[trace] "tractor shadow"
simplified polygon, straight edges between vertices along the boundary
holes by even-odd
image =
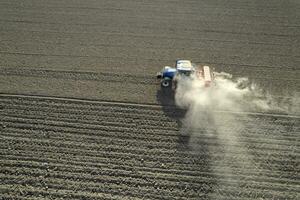
[[[162,88],[160,87],[157,91],[156,98],[158,103],[162,106],[162,110],[166,116],[167,116],[172,119],[176,120],[179,124],[177,125],[180,125],[180,122],[184,117],[187,111],[176,106],[175,99],[175,92],[173,89],[169,88]]]
[[[172,120],[176,121],[177,125],[177,134],[176,149],[182,156],[178,157],[177,161],[183,166],[191,164],[196,167],[192,169],[196,171],[194,172],[199,172],[199,175],[203,171],[207,173],[211,174],[211,177],[204,179],[201,175],[197,178],[204,181],[199,181],[200,185],[194,187],[191,183],[187,188],[192,187],[190,188],[196,187],[201,194],[200,199],[211,199],[211,194],[214,193],[214,190],[217,186],[217,182],[212,167],[212,153],[210,148],[209,148],[211,141],[204,138],[203,135],[206,135],[208,130],[204,127],[201,126],[196,128],[189,126],[187,121],[189,113],[188,109],[183,109],[176,106],[175,99],[175,91],[171,89],[167,88],[163,88],[159,87],[156,95],[157,101],[161,106],[162,110],[166,116]]]
[[[183,121],[187,111],[186,109],[178,108],[180,107],[176,106],[175,99],[175,92],[173,89],[169,88],[164,88],[160,87],[157,91],[156,98],[157,98],[157,102],[160,104],[165,116],[169,117],[171,120],[175,120],[180,130],[180,133],[183,126]],[[190,135],[185,132],[181,132],[183,133],[178,135],[178,144],[181,144],[183,149],[188,148],[189,138],[190,140]]]

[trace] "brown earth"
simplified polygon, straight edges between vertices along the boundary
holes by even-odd
[[[210,65],[218,71],[226,71],[235,77],[246,76],[276,98],[291,99],[299,94],[299,63],[300,3],[295,0],[250,1],[192,0],[183,1],[91,0],[84,1],[78,0],[51,1],[39,0],[1,0],[0,5],[0,94],[0,199],[238,199],[296,199],[299,194],[299,136],[300,126],[298,113],[292,116],[286,115],[251,113],[219,113],[221,121],[218,125],[227,134],[223,135],[214,128],[187,129],[181,122],[185,112],[174,107],[172,98],[161,90],[155,78],[156,72],[166,65],[172,65],[177,58],[190,59],[198,65]],[[239,133],[233,137],[229,137],[233,133]]]
[[[266,116],[255,116],[244,118],[243,114],[236,119],[236,123],[245,125],[244,129],[240,130],[237,143],[232,143],[231,130],[227,130],[227,137],[219,137],[213,126],[209,129],[185,130],[177,119],[181,117],[184,113],[171,107],[162,109],[160,106],[72,100],[3,95],[1,99],[1,152],[0,185],[1,197],[10,199],[37,198],[108,199],[113,198],[119,199],[132,198],[161,199],[237,199],[255,199],[259,198],[268,199],[295,199],[298,192],[297,163],[297,143],[299,128],[299,118]],[[226,119],[232,115],[227,113],[220,113]],[[221,128],[226,130],[228,124],[225,120]],[[231,124],[231,129],[236,129],[235,124]]]

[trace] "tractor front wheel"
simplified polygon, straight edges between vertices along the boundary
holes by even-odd
[[[172,80],[167,79],[163,79],[161,82],[161,86],[167,88],[167,87],[171,87],[172,83]]]

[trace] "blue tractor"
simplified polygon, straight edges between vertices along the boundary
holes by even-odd
[[[163,68],[161,72],[158,72],[157,77],[159,79],[161,79],[161,86],[166,88],[171,87],[172,89],[172,83],[176,81],[179,76],[189,76],[196,71],[190,60],[177,60],[175,64],[175,68],[174,68],[167,66]]]

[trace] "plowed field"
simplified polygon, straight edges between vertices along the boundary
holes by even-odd
[[[300,7],[299,0],[107,0],[0,0],[0,199],[149,199],[242,200],[285,199],[292,200],[299,199],[300,187],[299,169],[300,157],[299,151],[300,127],[299,111],[300,65]],[[186,126],[186,112],[175,107],[173,94],[161,90],[155,75],[164,65],[172,66],[176,59],[188,59],[198,65],[208,65],[220,72],[232,73],[233,78],[247,77],[281,105],[289,107],[290,115],[277,112],[259,113],[223,111],[215,110],[213,120],[199,120],[201,126]]]
[[[173,108],[150,105],[87,101],[67,99],[21,96],[1,95],[0,99],[1,147],[0,160],[1,198],[8,199],[70,198],[75,199],[124,199],[129,198],[162,199],[266,199],[296,199],[299,189],[298,162],[299,118],[290,116],[251,115],[244,119],[244,114],[239,114],[237,123],[242,123],[245,127],[236,138],[236,142],[231,142],[232,138],[225,136],[217,137],[213,129],[183,131],[179,120],[185,112]],[[226,113],[220,113],[220,116],[233,117],[238,114]],[[228,128],[228,122],[224,121],[223,128]],[[233,123],[231,129],[236,129]],[[227,134],[231,136],[230,128]]]

